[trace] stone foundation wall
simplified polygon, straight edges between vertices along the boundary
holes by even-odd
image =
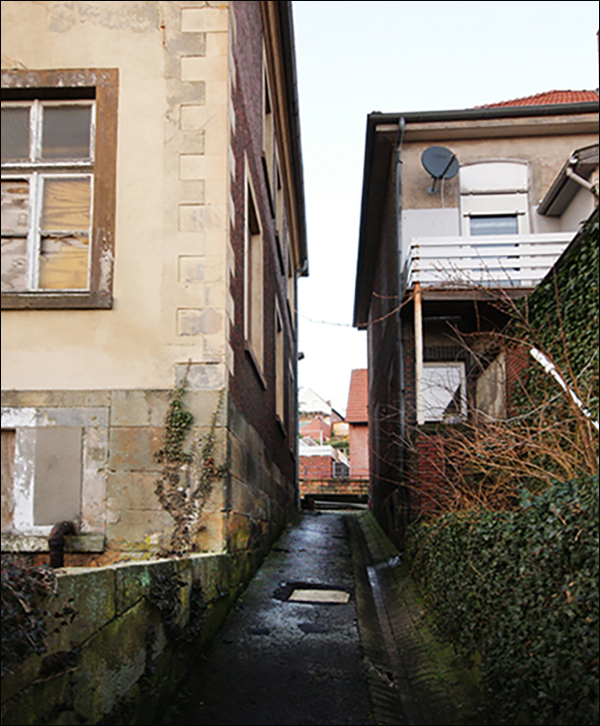
[[[140,563],[125,563],[99,568],[64,569],[57,572],[57,594],[48,601],[46,652],[31,656],[2,678],[2,722],[8,726],[45,723],[113,723],[143,724],[152,723],[161,702],[172,694],[183,676],[190,660],[211,638],[249,576],[237,566],[235,559],[225,555],[196,555],[186,558]],[[55,613],[63,609],[68,604],[75,612],[72,622],[56,627]]]
[[[175,520],[162,506],[154,490],[162,469],[154,454],[164,445],[165,419],[172,393],[168,390],[3,392],[2,426],[4,435],[13,437],[12,460],[6,478],[3,471],[3,496],[10,504],[3,513],[2,552],[32,553],[36,564],[48,563],[48,538],[52,525],[61,520],[75,521],[78,537],[67,538],[65,561],[66,566],[100,566],[123,560],[138,560],[161,556],[169,547]],[[263,440],[230,399],[218,390],[191,390],[184,393],[183,404],[195,418],[187,442],[202,442],[220,405],[215,436],[214,462],[225,467],[225,475],[214,481],[212,491],[200,515],[194,541],[198,552],[228,553],[258,562],[296,507],[297,493],[295,482],[282,474]],[[65,488],[61,467],[66,467],[61,435],[65,433],[65,446],[79,448],[69,465],[76,469],[72,486]],[[54,450],[40,444],[39,431],[54,433]],[[47,505],[54,509],[51,518],[46,513]],[[50,474],[58,466],[59,476]]]
[[[3,551],[48,552],[47,539],[52,525],[61,520],[74,520],[79,537],[69,543],[66,565],[103,565],[121,559],[137,559],[155,556],[168,547],[174,520],[162,507],[155,492],[156,482],[162,470],[154,455],[163,445],[165,417],[172,394],[170,390],[115,390],[110,391],[6,391],[2,393],[2,422],[3,436],[12,434],[15,438],[14,457],[7,475],[6,498],[10,500],[10,515],[3,518]],[[216,482],[205,510],[205,521],[198,536],[198,551],[219,552],[225,550],[225,532],[222,520],[223,500],[223,482]],[[195,419],[188,440],[198,440],[208,432],[213,414],[219,405],[220,390],[188,390],[185,395],[185,405]],[[215,455],[219,462],[226,461],[226,406],[223,406],[216,433],[217,446]],[[54,451],[42,446],[40,432],[53,432]],[[69,465],[64,459],[63,434],[65,447],[78,448]],[[76,479],[70,489],[64,487],[66,474]]]

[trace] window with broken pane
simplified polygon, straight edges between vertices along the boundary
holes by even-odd
[[[115,227],[117,134],[119,71],[113,68],[52,70],[2,70],[2,309],[111,309],[112,303]]]
[[[463,362],[440,362],[438,363],[425,363],[423,367],[422,380],[422,404],[425,421],[443,421],[447,423],[455,423],[465,419],[467,413],[465,368]]]
[[[93,102],[64,102],[34,100],[2,104],[2,292],[23,292],[41,290],[87,290],[89,286],[90,245],[92,210],[93,162]]]

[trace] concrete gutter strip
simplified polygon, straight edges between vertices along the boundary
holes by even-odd
[[[396,696],[395,707],[401,710],[393,714],[394,704],[391,695],[383,704],[378,696],[381,689],[381,674],[378,682],[370,677],[370,687],[374,682],[378,689],[373,699],[374,715],[377,724],[410,724],[426,726],[433,724],[482,724],[482,715],[480,709],[481,693],[473,675],[465,663],[457,657],[450,645],[439,642],[427,624],[426,613],[421,603],[417,590],[401,560],[400,555],[369,511],[349,517],[353,554],[360,553],[362,573],[355,567],[356,576],[368,585],[356,589],[361,639],[366,659],[378,658],[375,669],[388,675],[387,688]],[[360,607],[368,618],[369,606],[360,600],[360,595],[371,602],[370,608],[380,626],[379,636],[375,635],[369,621],[360,616]],[[373,648],[378,641],[379,649]]]

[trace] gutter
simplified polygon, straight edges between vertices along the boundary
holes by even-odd
[[[274,4],[279,8],[277,13],[282,43],[282,50],[289,49],[282,54],[288,112],[291,130],[293,172],[295,185],[298,214],[300,257],[301,266],[299,272],[301,276],[308,276],[308,256],[303,167],[301,147],[300,120],[294,34],[291,2],[279,2]]]
[[[562,115],[572,115],[599,112],[599,101],[587,101],[579,103],[557,104],[522,106],[509,106],[482,108],[457,109],[451,110],[397,113],[383,113],[377,112],[369,115],[369,120],[373,119],[376,124],[390,124],[399,123],[400,118],[404,118],[406,123],[420,123],[440,121],[477,120],[500,118],[530,117]]]
[[[598,166],[599,160],[599,145],[596,144],[576,150],[563,166],[539,206],[538,213],[547,216],[556,217],[561,215],[566,209],[581,187],[585,188],[598,198],[598,192],[594,185],[589,182],[589,177]]]

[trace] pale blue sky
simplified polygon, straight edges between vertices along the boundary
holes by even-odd
[[[349,327],[352,319],[366,118],[370,111],[393,112],[466,108],[556,89],[596,89],[598,85],[598,2],[337,2],[297,0],[293,2],[307,214],[310,276],[299,284],[300,349],[306,356],[299,364],[300,385],[310,387],[344,413],[352,368],[366,367],[366,335]],[[310,320],[324,320],[342,325],[327,325]]]

